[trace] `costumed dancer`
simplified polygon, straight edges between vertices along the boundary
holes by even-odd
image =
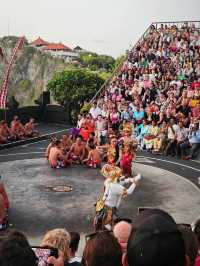
[[[104,176],[106,177],[106,181],[104,183],[104,194],[102,200],[103,204],[101,203],[102,206],[99,208],[98,204],[98,200],[96,206],[96,211],[97,213],[94,220],[94,224],[95,230],[101,230],[105,228],[109,230],[111,230],[113,225],[113,221],[117,216],[117,211],[120,205],[121,201],[121,199],[133,193],[137,185],[139,180],[141,179],[141,175],[139,174],[133,178],[127,178],[125,179],[122,175],[122,171],[119,167],[113,166],[107,164],[105,165],[104,165],[101,171]],[[124,185],[127,184],[132,184],[127,189]]]
[[[132,142],[130,141],[131,142],[126,142],[122,144],[122,146],[120,150],[120,157],[119,155],[120,161],[120,166],[122,170],[123,175],[126,177],[132,177],[132,162],[135,158],[135,154]]]
[[[130,122],[126,122],[123,126],[123,136],[120,138],[119,143],[123,143],[123,144],[132,142],[132,145],[134,149],[136,149],[138,144],[136,139],[134,138],[133,133],[133,127]]]
[[[118,163],[119,155],[119,149],[117,139],[114,135],[111,139],[110,144],[109,146],[108,144],[107,155],[107,163],[111,165],[116,165],[117,161]]]

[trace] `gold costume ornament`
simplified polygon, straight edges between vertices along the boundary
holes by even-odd
[[[101,171],[102,175],[108,179],[110,179],[111,183],[112,182],[118,179],[122,176],[122,172],[121,168],[120,168],[116,166],[108,165],[110,164],[106,164],[102,167]]]

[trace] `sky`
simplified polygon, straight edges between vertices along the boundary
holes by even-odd
[[[145,30],[152,22],[159,21],[199,20],[200,20],[200,0],[0,0],[0,37],[8,35],[17,35],[15,36],[25,35],[30,42],[39,36],[50,42],[61,42],[73,48],[78,45],[88,50],[102,54],[107,54],[116,57],[121,55],[135,43]]]

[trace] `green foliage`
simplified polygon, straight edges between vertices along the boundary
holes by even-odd
[[[97,91],[100,88],[104,81],[99,75],[90,71],[83,69],[68,69],[61,72],[55,73],[54,77],[49,82],[47,86],[55,100],[59,102],[60,104],[67,105],[71,107],[71,109],[76,106],[81,106],[85,100],[90,99]]]
[[[109,79],[112,75],[112,73],[103,71],[99,72],[98,72],[100,77],[105,81]]]
[[[89,112],[89,111],[91,107],[92,106],[88,103],[84,103],[84,104],[81,109],[80,112],[81,114]]]
[[[105,55],[100,55],[93,53],[85,53],[80,56],[80,59],[83,65],[89,68],[91,69],[89,70],[95,71],[99,69],[104,69],[108,71],[112,71],[115,65],[115,60],[113,57]]]
[[[125,55],[121,55],[123,56],[118,57],[115,62],[115,68],[119,67],[125,60],[126,56]]]

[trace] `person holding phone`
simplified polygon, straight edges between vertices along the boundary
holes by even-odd
[[[50,247],[58,249],[58,256],[54,256],[53,257],[51,253],[48,259],[48,263],[50,262],[56,263],[55,266],[59,266],[62,265],[62,259],[63,257],[64,265],[67,266],[70,259],[70,234],[63,228],[56,228],[58,229],[51,230],[47,232],[43,238],[42,243],[42,247]],[[58,264],[61,263],[60,265]]]

